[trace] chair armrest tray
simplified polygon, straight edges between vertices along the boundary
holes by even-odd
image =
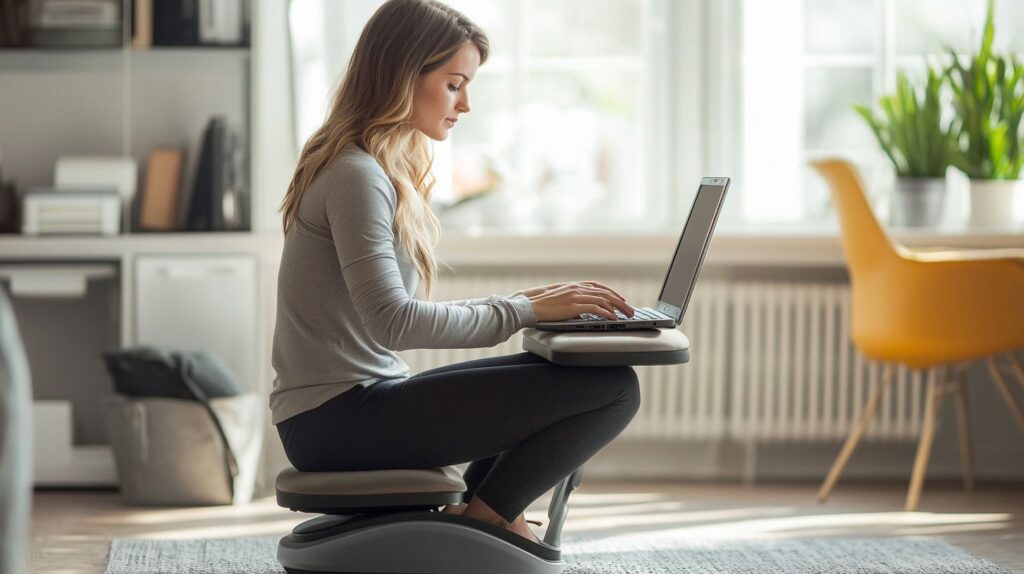
[[[689,338],[683,333],[675,329],[647,329],[623,332],[552,332],[528,328],[523,330],[523,349],[559,365],[572,366],[618,366],[682,364],[689,361]]]

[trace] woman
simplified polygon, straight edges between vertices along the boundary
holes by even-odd
[[[536,542],[521,513],[533,501],[591,457],[623,430],[640,406],[637,379],[631,368],[570,368],[557,366],[527,353],[465,362],[409,376],[407,367],[394,352],[405,349],[490,347],[539,320],[564,320],[586,312],[614,319],[616,309],[631,317],[633,310],[616,292],[596,282],[547,285],[503,296],[440,303],[412,298],[421,279],[429,300],[437,268],[432,251],[440,227],[428,204],[433,183],[428,139],[445,140],[461,114],[470,112],[468,87],[489,52],[485,34],[462,14],[434,0],[392,0],[381,6],[364,28],[326,120],[305,145],[283,204],[285,241],[280,269],[273,363],[277,375],[269,404],[290,462],[301,471],[336,471],[439,467],[472,461],[464,476],[470,502],[444,509],[502,526]]]

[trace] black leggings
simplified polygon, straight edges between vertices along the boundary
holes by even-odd
[[[349,390],[314,409],[285,420],[276,425],[289,460],[299,471],[341,471],[434,468],[473,461],[464,475],[469,494],[475,494],[507,521],[513,521],[529,504],[574,471],[625,429],[641,405],[637,376],[630,367],[564,367],[525,352],[519,354],[475,360],[429,370],[406,379],[391,380]]]

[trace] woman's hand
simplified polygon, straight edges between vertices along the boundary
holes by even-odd
[[[518,291],[512,294],[512,296],[520,295],[524,295],[530,298],[537,296],[543,293],[566,285],[564,282],[560,282],[544,286],[540,286]]]
[[[592,281],[569,283],[558,283],[517,292],[528,297],[533,307],[537,321],[556,321],[574,318],[583,313],[592,313],[611,320],[618,320],[615,311],[619,310],[628,317],[633,317],[634,309],[625,302],[624,298],[612,289],[598,282]]]

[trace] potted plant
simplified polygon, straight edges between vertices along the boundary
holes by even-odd
[[[960,148],[953,163],[970,178],[970,224],[977,227],[1008,226],[1014,224],[1014,195],[1024,192],[1020,176],[1024,161],[1022,150],[1021,119],[1024,114],[1024,67],[1014,59],[993,54],[994,23],[993,2],[989,0],[981,48],[965,66],[951,48],[952,63],[947,72],[953,93],[953,103],[956,114],[955,131]]]
[[[899,227],[935,226],[940,222],[946,190],[945,174],[954,157],[955,139],[948,123],[943,124],[940,98],[943,82],[943,75],[930,67],[921,96],[904,73],[898,73],[895,93],[879,97],[880,116],[864,104],[853,106],[869,125],[896,172],[897,179],[892,203],[891,222]]]

